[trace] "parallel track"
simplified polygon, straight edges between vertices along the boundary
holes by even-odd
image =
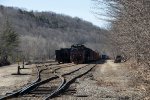
[[[37,69],[36,77],[38,77],[34,80],[30,82],[30,83],[23,87],[17,90],[15,90],[7,95],[4,96],[0,98],[0,100],[5,100],[10,98],[15,97],[19,95],[24,94],[31,90],[35,88],[34,84],[35,84],[41,81],[41,72],[47,69],[48,68],[44,68],[40,69],[41,68],[38,68],[42,66],[37,66],[36,64],[36,71]],[[44,65],[45,67],[55,65],[59,65],[57,64],[51,64],[47,65]]]
[[[63,81],[62,82],[58,87],[58,88],[44,98],[43,100],[47,100],[51,99],[60,94],[69,88],[69,87],[76,79],[81,77],[86,74],[93,69],[96,65],[95,63],[94,65],[90,67],[90,66],[87,65],[80,68],[76,70],[69,73],[68,73],[61,75],[59,76],[61,76]],[[86,68],[89,67],[91,68]]]
[[[43,95],[42,94],[42,98],[44,97],[45,100],[47,100],[56,96],[60,94],[61,92],[66,90],[70,85],[71,84],[78,78],[84,75],[89,72],[92,68],[96,66],[96,63],[95,65],[89,68],[85,67],[88,66],[88,65],[83,66],[70,72],[69,72],[59,75],[57,73],[51,77],[43,80],[41,78],[41,74],[44,70],[45,72],[47,68],[48,70],[48,66],[52,66],[50,65],[45,65],[45,68],[40,70],[37,67],[38,72],[37,79],[32,82],[28,85],[12,93],[1,98],[0,99],[1,100],[5,100],[11,98],[17,97],[17,99],[21,98],[22,96],[22,95],[30,93],[35,90],[42,85],[46,84],[48,84],[46,83],[51,84],[51,81],[56,81],[56,79],[60,80],[58,81],[60,85],[56,87],[53,91],[48,91],[49,94]],[[62,68],[69,67],[71,66],[59,67],[61,66],[57,66],[53,68],[49,68],[53,70],[52,71],[52,72],[56,72],[58,70]],[[72,75],[73,73],[77,72],[79,73],[75,75]],[[82,70],[86,70],[82,72],[78,72],[82,69]],[[88,69],[83,69],[86,68]],[[72,76],[71,78],[70,75]],[[72,66],[74,66],[73,64]]]

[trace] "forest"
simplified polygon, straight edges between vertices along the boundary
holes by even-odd
[[[57,14],[53,12],[45,12],[27,11],[23,9],[16,8],[10,7],[5,7],[1,5],[0,8],[0,35],[4,35],[6,33],[9,35],[15,34],[16,36],[14,43],[5,46],[7,51],[5,54],[2,52],[4,48],[1,45],[1,54],[0,56],[2,61],[5,58],[4,62],[7,62],[6,58],[11,62],[16,62],[19,58],[21,62],[23,58],[27,61],[32,60],[39,60],[54,59],[55,57],[55,50],[58,49],[62,48],[69,47],[73,44],[84,44],[100,52],[106,52],[106,50],[105,49],[101,50],[101,48],[105,47],[105,44],[107,44],[106,39],[107,41],[107,35],[108,31],[104,29],[100,28],[96,26],[91,23],[76,17],[74,18],[71,17],[66,15],[58,14]],[[3,44],[7,44],[7,38],[3,43]],[[14,49],[8,50],[7,50],[9,47]],[[2,37],[0,41],[4,40],[2,39]]]
[[[150,16],[150,2],[147,0],[132,0],[134,1],[126,0],[92,0],[95,4],[95,10],[94,8],[95,14],[101,19],[103,15],[103,19],[111,23],[111,27],[108,30],[100,28],[96,26],[91,23],[76,17],[74,18],[66,15],[58,14],[51,12],[47,12],[25,11],[27,10],[17,8],[0,6],[0,25],[1,45],[0,50],[1,58],[7,58],[13,61],[16,56],[21,56],[27,60],[49,59],[54,58],[54,51],[61,48],[70,46],[73,44],[84,44],[91,48],[95,49],[100,53],[107,53],[111,58],[115,55],[120,54],[126,56],[127,60],[133,61],[137,64],[144,64],[144,66],[150,66],[150,36],[149,32],[150,20],[149,14]],[[9,37],[10,33],[15,36],[15,43],[6,43],[7,39],[4,42],[3,37],[7,38],[7,36],[2,36],[7,32]],[[5,46],[6,44],[9,50],[5,50]],[[102,8],[106,13],[100,12]],[[102,3],[106,8],[101,7]],[[2,56],[9,55],[6,57]],[[3,51],[8,51],[4,53]]]
[[[133,60],[138,64],[143,64],[146,66],[150,67],[150,27],[149,29],[150,23],[150,11],[149,13],[150,7],[150,1],[148,0],[104,0],[94,0],[92,1],[96,2],[96,9],[95,14],[100,18],[103,16],[105,16],[105,20],[109,21],[111,24],[111,28],[110,28],[108,37],[111,42],[111,44],[114,48],[115,47],[112,52],[115,52],[126,55],[127,59]],[[101,7],[100,4],[102,4],[106,6],[106,8],[104,9],[106,13],[100,12]]]

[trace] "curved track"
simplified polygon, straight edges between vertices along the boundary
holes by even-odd
[[[50,67],[47,67],[52,65],[44,65],[43,64],[44,68],[38,69],[42,66],[37,66],[37,70],[38,74],[37,73],[37,78],[28,85],[14,92],[12,92],[12,93],[1,98],[0,99],[1,100],[5,100],[11,98],[17,100],[15,99],[21,100],[27,98],[23,96],[22,95],[30,93],[31,95],[33,91],[33,95],[34,94],[34,90],[35,91],[42,87],[42,85],[48,86],[50,88],[46,90],[47,92],[40,95],[40,97],[44,98],[45,100],[49,100],[47,99],[52,98],[56,96],[57,95],[58,95],[63,91],[67,89],[70,85],[71,84],[78,78],[89,72],[92,68],[96,66],[96,64],[89,67],[89,65],[85,65],[79,68],[76,68],[76,69],[66,73],[61,74],[55,73],[53,72],[57,72],[55,71],[62,69],[60,68],[72,67],[76,65],[56,66],[48,68]],[[48,70],[46,69],[50,69],[53,74],[53,76],[51,73],[52,76],[48,78],[49,77],[47,77],[43,79],[42,78],[45,74],[42,75],[43,72],[46,71]],[[50,89],[52,88],[52,85],[56,85],[54,89]],[[30,96],[28,96],[28,98],[32,99],[32,95]],[[56,83],[54,84],[51,83]],[[49,84],[53,84],[51,85]]]
[[[36,66],[37,72],[37,78],[28,85],[18,90],[13,91],[15,92],[9,93],[9,94],[5,96],[0,98],[0,100],[4,100],[17,96],[23,91],[27,88],[31,86],[33,84],[40,81],[40,74],[42,71],[43,70],[39,70],[38,66]]]
[[[80,68],[69,73],[66,73],[62,75],[59,76],[61,76],[63,80],[61,84],[60,84],[56,90],[55,90],[50,94],[45,97],[44,100],[48,100],[60,94],[69,88],[69,87],[76,79],[81,77],[86,74],[93,69],[96,65],[95,63],[94,65],[90,66],[92,65],[86,65]]]
[[[48,68],[46,67],[48,66],[57,65],[59,64],[48,64],[50,65],[42,65],[43,66],[44,66],[44,68],[42,67],[41,69],[41,65],[38,65],[36,65],[36,71],[37,69],[35,77],[36,75],[37,78],[29,83],[25,86],[17,90],[15,90],[7,95],[4,96],[0,98],[0,100],[5,100],[13,97],[17,97],[19,95],[27,93],[31,90],[35,88],[35,84],[41,81],[41,73]]]

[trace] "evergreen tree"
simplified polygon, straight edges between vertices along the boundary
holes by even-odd
[[[13,54],[16,50],[17,46],[18,48],[19,41],[19,37],[18,35],[11,26],[12,25],[8,22],[10,21],[6,21],[6,24],[5,24],[3,32],[0,34],[0,66],[11,64],[10,63],[8,60],[9,57],[13,56]]]

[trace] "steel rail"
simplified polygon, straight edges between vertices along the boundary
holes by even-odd
[[[50,94],[46,96],[43,100],[47,100],[51,99],[56,96],[60,94],[65,91],[65,90],[69,88],[69,87],[76,79],[81,77],[86,74],[94,68],[97,64],[95,64],[95,65],[83,73],[79,75],[77,75],[77,76],[73,78],[68,81],[63,82],[65,83],[61,83],[61,85],[54,91]],[[67,75],[69,74],[64,74]],[[65,79],[65,78],[64,77],[64,79]]]
[[[39,70],[38,66],[39,68],[39,66],[36,65],[37,72],[37,76],[36,74],[37,78],[27,85],[17,90],[15,90],[7,95],[6,95],[2,97],[0,97],[0,100],[5,100],[13,97],[17,97],[18,95],[22,95],[28,93],[29,90],[30,92],[30,89],[34,89],[37,87],[34,87],[34,84],[40,82],[41,80],[41,72],[47,69],[47,68]],[[48,64],[50,65],[45,65],[45,67],[53,65],[59,65],[57,64]]]
[[[0,100],[5,100],[13,97],[17,97],[17,96],[26,94],[33,90],[37,87],[48,82],[58,78],[60,77],[56,75],[54,76],[49,78],[42,81],[39,80],[41,80],[40,75],[40,74],[43,70],[47,70],[46,69],[40,70],[40,72],[38,68],[38,73],[37,77],[38,75],[37,79],[32,82],[28,85],[14,92],[13,92],[10,94],[0,98]],[[81,69],[82,68],[86,67],[88,65],[86,65],[82,67],[72,71],[64,74],[60,76],[62,77],[67,75],[71,75],[70,74],[75,72]],[[60,68],[57,68],[53,70],[57,70]],[[62,87],[61,85],[60,87]]]
[[[12,97],[18,96],[23,89],[22,87],[21,89],[17,90],[16,89],[14,93],[14,90],[13,92],[8,94],[8,95],[1,97],[0,100],[4,100],[8,99]],[[39,70],[38,66],[36,66],[37,72],[37,78],[28,85],[24,87],[27,87],[39,81],[40,81],[40,72],[42,72],[42,70]]]

